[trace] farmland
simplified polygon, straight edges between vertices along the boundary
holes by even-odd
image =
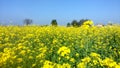
[[[60,26],[56,27],[50,26],[43,27],[37,26],[0,26],[0,68],[120,68],[120,26],[110,26],[98,27],[94,26],[88,27],[90,26],[72,27],[68,27]]]

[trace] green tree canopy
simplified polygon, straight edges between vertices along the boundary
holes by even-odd
[[[67,23],[67,27],[70,27],[72,25],[69,23]]]
[[[77,27],[78,26],[78,22],[75,20],[74,19],[71,23],[71,24],[73,27]]]
[[[32,22],[32,19],[25,19],[24,22],[25,25],[29,25],[32,24],[33,20]]]
[[[55,19],[51,21],[51,25],[53,26],[57,26],[58,25],[56,19]]]

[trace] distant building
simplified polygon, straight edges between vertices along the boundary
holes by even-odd
[[[97,24],[96,26],[99,27],[103,27],[105,25],[101,24]]]

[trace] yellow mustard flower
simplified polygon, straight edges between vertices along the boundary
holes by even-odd
[[[61,47],[60,47],[57,53],[61,55],[62,56],[69,55],[70,53],[70,49],[67,47],[63,46]]]
[[[79,57],[79,53],[74,54],[78,57]]]
[[[62,67],[65,68],[71,68],[71,65],[67,63],[63,63]]]
[[[86,57],[82,59],[82,62],[87,63],[91,61],[91,58],[90,57]]]
[[[21,58],[17,58],[17,62],[20,63],[24,60]]]
[[[90,55],[90,56],[95,57],[100,57],[100,55],[96,53],[92,52]]]
[[[33,65],[32,63],[32,67],[35,67],[36,66],[35,62]]]
[[[70,58],[71,63],[72,62],[75,62],[75,59],[74,58]]]
[[[82,62],[78,64],[77,67],[80,68],[86,68],[86,64]]]

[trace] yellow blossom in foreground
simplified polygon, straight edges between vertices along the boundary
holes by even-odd
[[[33,59],[33,56],[30,56],[27,58],[32,59]]]
[[[35,57],[37,58],[43,58],[45,54],[44,53],[40,53],[40,54]]]
[[[82,59],[82,62],[87,63],[91,61],[91,58],[89,57],[85,57],[86,58]]]
[[[74,58],[70,58],[71,63],[72,62],[75,62],[75,59]]]
[[[32,67],[35,67],[36,65],[37,64],[32,64]]]
[[[55,68],[71,68],[71,65],[67,63],[63,63],[62,65],[60,64],[56,64]]]
[[[1,64],[6,63],[7,59],[9,59],[11,57],[10,53],[5,53],[7,54],[3,53],[4,54],[0,53],[0,67],[1,65]]]
[[[63,68],[61,64],[57,64],[56,67],[57,68]]]
[[[86,64],[82,62],[78,64],[77,67],[80,68],[86,68]]]
[[[16,67],[19,68],[23,68],[20,66]]]
[[[62,56],[69,55],[70,53],[70,49],[67,47],[63,46],[59,48],[58,53],[59,54]]]
[[[79,55],[79,53],[74,54],[78,57]]]
[[[43,68],[54,68],[55,64],[47,60],[44,62]]]
[[[90,56],[95,57],[100,57],[100,55],[96,53],[91,53]]]
[[[99,63],[98,62],[97,60],[93,60],[93,64],[95,65]]]
[[[69,56],[65,56],[66,60],[67,59],[71,58]]]
[[[57,39],[54,39],[53,41],[53,45],[54,44],[58,42]]]
[[[71,68],[71,65],[67,63],[64,63],[62,66],[62,68]]]
[[[21,55],[25,55],[26,51],[24,50],[23,49],[20,53]]]
[[[115,68],[120,68],[120,65],[116,65]]]
[[[112,59],[108,58],[105,58],[103,61],[103,65],[110,67],[115,67],[117,65],[116,62],[115,63]]]
[[[23,61],[23,59],[21,58],[17,58],[17,62],[19,63]]]

